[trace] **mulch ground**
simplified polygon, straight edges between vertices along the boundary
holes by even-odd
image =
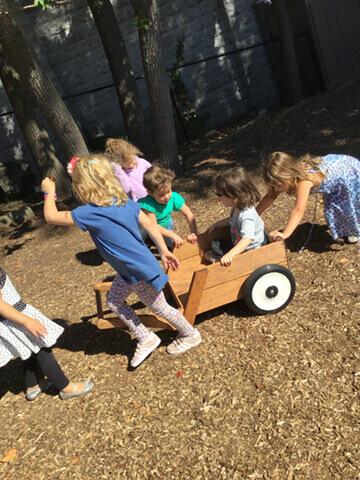
[[[14,359],[0,371],[0,459],[12,450],[14,460],[0,463],[0,477],[7,480],[30,479],[208,479],[351,480],[360,479],[360,358],[359,345],[360,323],[360,258],[356,245],[332,240],[319,202],[312,235],[302,254],[297,253],[306,240],[314,216],[315,198],[311,198],[304,220],[287,244],[290,268],[296,279],[297,289],[294,299],[286,309],[277,314],[256,316],[240,301],[197,316],[196,322],[204,340],[199,347],[175,358],[166,354],[165,347],[174,337],[174,332],[158,331],[163,343],[136,371],[129,371],[128,364],[135,347],[135,340],[124,329],[98,330],[94,324],[96,312],[92,283],[113,278],[113,271],[98,255],[88,235],[75,228],[69,229],[47,225],[42,218],[41,205],[32,204],[37,216],[32,222],[4,233],[1,238],[2,266],[26,301],[67,328],[53,351],[70,379],[90,378],[97,384],[93,393],[82,398],[62,402],[53,390],[31,403],[24,399],[21,360]],[[360,158],[360,82],[353,82],[335,91],[312,98],[291,110],[275,109],[246,133],[240,128],[245,119],[234,126],[210,133],[204,138],[182,149],[186,174],[175,182],[175,189],[184,196],[196,215],[200,232],[227,213],[210,191],[213,173],[224,166],[241,164],[256,172],[259,162],[276,149],[298,155],[309,152],[313,154],[344,153]],[[266,228],[282,228],[294,202],[285,194],[264,216]],[[183,219],[177,215],[175,221],[178,232],[185,236],[187,229]]]

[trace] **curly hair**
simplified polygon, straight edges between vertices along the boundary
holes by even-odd
[[[243,210],[255,205],[261,198],[260,194],[250,174],[242,167],[233,167],[220,172],[216,176],[214,180],[214,188],[217,195],[233,199],[237,208]]]
[[[100,206],[109,206],[113,205],[115,200],[115,205],[124,205],[127,201],[128,197],[116,177],[109,161],[104,155],[88,155],[78,160],[74,167],[72,175],[72,185],[75,193],[84,204],[93,203]]]
[[[320,166],[322,162],[322,157],[312,157],[309,153],[297,159],[287,153],[281,152],[273,152],[263,166],[262,171],[264,182],[270,187],[269,190],[270,194],[275,192],[273,187],[282,183],[285,182],[289,184],[289,194],[295,194],[297,189],[298,182],[302,180],[308,180],[312,181],[318,179],[321,183],[326,177],[325,173],[321,171]]]
[[[172,181],[175,175],[172,171],[160,166],[152,166],[144,173],[143,182],[144,187],[150,192],[153,192],[166,186]]]
[[[120,138],[118,139],[112,138],[108,138],[105,144],[105,154],[111,162],[117,163],[121,165],[131,161],[135,155],[141,156],[142,154],[136,146],[125,140]]]

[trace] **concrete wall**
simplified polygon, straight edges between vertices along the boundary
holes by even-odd
[[[261,42],[261,33],[256,19],[252,0],[159,0],[166,64],[169,69],[174,66],[178,42],[182,41],[184,45],[184,63],[199,62],[182,69],[182,78],[188,90],[195,110],[200,114],[209,114],[207,129],[215,128],[243,113],[277,104],[277,95],[265,49],[261,46],[249,48]],[[43,11],[34,8],[20,11],[18,18],[29,40],[34,47],[44,67],[61,95],[65,97],[113,84],[110,72],[92,16],[85,0],[76,0]],[[82,130],[91,150],[99,146],[93,138],[124,134],[123,123],[114,88],[104,88],[93,92],[76,96],[65,101],[67,105]],[[6,178],[12,171],[36,173],[32,161],[13,115],[0,116],[0,170],[3,174],[0,186],[7,192],[19,187],[22,175],[17,175],[17,182]],[[137,32],[131,24],[134,14],[129,0],[112,0],[129,55],[146,111],[149,117],[146,91]],[[3,89],[0,84],[0,115],[12,110]],[[212,58],[237,49],[247,49],[240,54]],[[11,5],[21,6],[23,2],[14,0]]]

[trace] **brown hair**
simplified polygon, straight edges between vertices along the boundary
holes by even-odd
[[[214,187],[217,194],[233,199],[236,207],[242,210],[255,205],[261,198],[260,194],[249,173],[243,167],[234,167],[223,171],[217,174],[214,181]]]
[[[152,166],[144,173],[143,182],[144,187],[150,192],[153,192],[159,189],[163,188],[171,182],[175,176],[175,175],[172,171],[160,166]]]
[[[88,155],[78,160],[75,165],[72,174],[72,183],[73,189],[83,203],[93,203],[100,206],[109,206],[114,204],[119,205],[124,205],[128,199],[117,178],[108,159],[103,155]]]
[[[274,192],[273,185],[278,185],[284,182],[289,183],[289,189],[288,193],[292,194],[296,193],[298,182],[301,180],[309,180],[311,181],[318,180],[320,184],[326,177],[319,167],[322,162],[322,157],[317,157],[313,158],[310,154],[305,155],[297,159],[287,153],[281,152],[274,152],[269,157],[267,161],[263,166],[263,178],[265,183],[270,186],[269,193]]]
[[[111,161],[117,163],[121,165],[131,161],[135,155],[142,155],[138,148],[126,140],[122,139],[108,138],[105,144],[105,154],[109,159]]]

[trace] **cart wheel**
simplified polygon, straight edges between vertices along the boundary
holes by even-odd
[[[287,306],[293,298],[295,291],[295,280],[290,270],[283,266],[275,264],[269,264],[257,268],[248,278],[245,284],[244,291],[244,300],[248,307],[257,314],[266,314],[279,312]]]

